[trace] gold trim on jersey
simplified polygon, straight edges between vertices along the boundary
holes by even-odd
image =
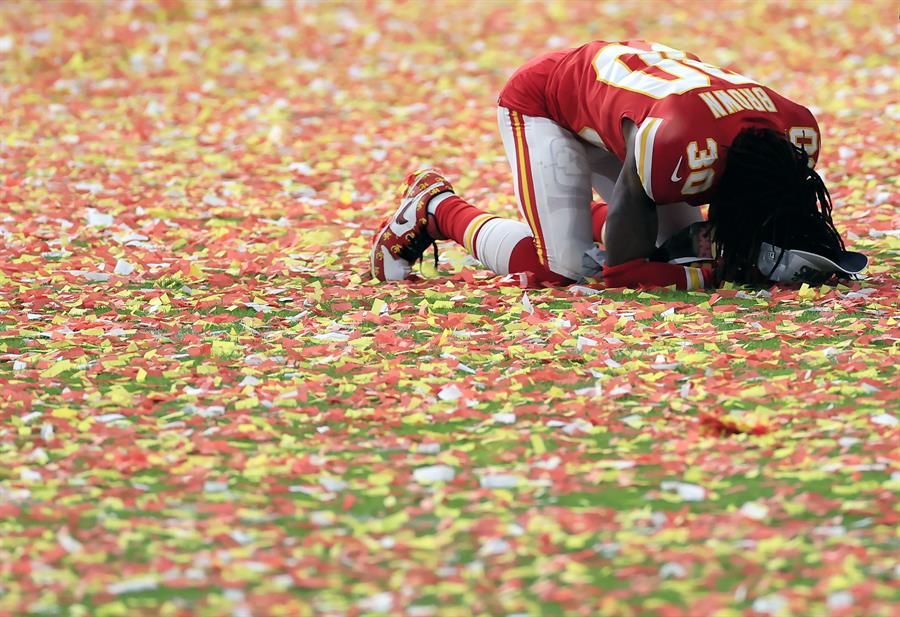
[[[655,201],[652,191],[652,166],[653,148],[655,140],[655,135],[659,127],[664,121],[660,118],[648,117],[644,119],[635,136],[635,146],[637,149],[635,156],[637,171],[643,187],[647,195],[650,199]]]

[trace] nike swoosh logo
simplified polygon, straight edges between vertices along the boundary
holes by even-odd
[[[405,216],[408,209],[412,202],[412,199],[407,199],[402,205],[401,209],[397,216],[397,222],[401,224],[401,225],[405,225],[408,221]]]
[[[675,169],[671,177],[672,182],[677,182],[681,180],[682,179],[678,174],[679,169],[683,159],[683,156],[679,158],[679,159]]]

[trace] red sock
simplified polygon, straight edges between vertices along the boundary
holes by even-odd
[[[477,218],[482,217],[486,220],[494,217],[464,201],[458,196],[452,195],[440,203],[435,212],[438,228],[441,233],[461,245],[468,248],[465,237],[467,228]]]
[[[521,239],[513,250],[509,262],[509,273],[528,272],[533,273],[535,282],[556,285],[565,285],[574,281],[550,271],[547,267],[540,263],[533,237]]]
[[[608,208],[608,204],[602,201],[596,201],[591,203],[592,225],[593,240],[596,242],[602,243],[602,230],[607,217]]]
[[[434,215],[441,233],[461,245],[474,254],[473,247],[477,230],[486,222],[495,217],[475,207],[454,195],[444,200],[437,208]],[[572,283],[572,281],[551,271],[539,261],[533,237],[527,237],[518,242],[509,257],[509,273],[530,272],[534,275],[533,282],[557,285]],[[603,220],[605,220],[605,203]]]

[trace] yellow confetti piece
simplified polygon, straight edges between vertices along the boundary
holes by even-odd
[[[54,377],[74,367],[68,359],[64,359],[58,361],[40,373],[40,377],[45,379]]]

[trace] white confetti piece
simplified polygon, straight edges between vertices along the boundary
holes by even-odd
[[[787,605],[787,600],[783,597],[777,594],[770,594],[770,595],[759,597],[753,601],[752,608],[755,612],[768,615],[779,615]]]
[[[460,362],[457,367],[459,371],[460,370],[471,374],[477,374],[477,371],[473,369],[467,365],[461,362]]]
[[[523,306],[524,311],[530,314],[534,314],[534,308],[528,296],[527,292],[523,294],[521,302]]]
[[[28,482],[38,482],[43,480],[42,475],[38,472],[28,468],[22,468],[20,471],[20,480]]]
[[[114,269],[114,274],[126,276],[134,272],[135,268],[133,265],[126,261],[118,258],[116,265]]]
[[[206,481],[203,488],[204,492],[209,493],[219,493],[224,492],[228,490],[228,482],[212,481]]]
[[[57,540],[62,548],[67,552],[71,554],[77,554],[83,552],[83,545],[70,535],[68,528],[60,528],[57,533]]]
[[[462,395],[461,390],[455,385],[450,384],[441,389],[438,394],[438,398],[443,401],[454,401],[459,399]]]
[[[681,564],[674,562],[665,562],[659,570],[660,577],[664,579],[673,578],[684,578],[687,574],[686,568]]]
[[[126,234],[122,234],[114,236],[114,238],[117,242],[128,245],[138,245],[145,242],[149,240],[149,237],[145,235],[137,233],[130,233]]]
[[[568,423],[563,426],[563,432],[570,435],[581,432],[587,432],[592,428],[592,424],[585,420],[577,419],[569,423]]]
[[[110,214],[101,212],[92,208],[88,208],[86,218],[88,226],[97,227],[107,227],[113,224],[114,220],[113,216]]]
[[[495,489],[512,488],[518,486],[522,479],[518,476],[503,474],[494,474],[480,477],[480,487],[485,488]]]
[[[628,426],[632,428],[639,428],[644,425],[644,417],[638,414],[632,414],[622,418],[622,422]]]
[[[304,162],[293,162],[288,166],[288,170],[300,173],[306,175],[314,174],[314,170],[311,166]]]
[[[390,613],[394,605],[394,602],[392,594],[388,592],[381,592],[368,597],[358,602],[359,607],[365,611],[368,611],[376,613]]]
[[[314,339],[322,341],[336,341],[340,342],[349,340],[349,335],[343,333],[337,332],[327,332],[325,333],[321,333],[313,336]]]
[[[594,347],[598,345],[598,343],[596,340],[583,336],[579,336],[577,340],[576,347],[576,351],[584,351],[585,348],[590,347]]]
[[[30,412],[20,418],[21,422],[24,424],[28,424],[32,421],[43,416],[42,412],[38,412]]]
[[[489,556],[503,554],[509,552],[512,546],[505,539],[499,538],[494,538],[483,543],[478,552],[479,556]]]
[[[602,384],[598,382],[593,386],[592,386],[575,390],[575,394],[579,396],[587,396],[592,398],[596,398],[602,396]]]
[[[544,460],[538,461],[534,463],[533,467],[551,470],[557,468],[561,462],[561,458],[554,456]]]
[[[210,418],[218,416],[224,415],[225,411],[224,406],[220,406],[216,405],[203,408],[199,408],[194,412],[198,415],[205,418]]]
[[[684,501],[702,501],[706,495],[706,489],[700,486],[695,484],[676,481],[664,481],[661,485],[662,490],[674,492]]]
[[[676,368],[680,366],[680,363],[656,363],[649,365],[655,370],[671,370]]]
[[[413,473],[413,479],[420,484],[425,484],[437,482],[446,482],[451,481],[455,478],[456,472],[452,467],[445,465],[433,465],[415,469]]]
[[[436,454],[441,451],[441,447],[439,443],[423,443],[417,445],[414,449],[414,451],[419,453],[426,454]]]
[[[616,469],[620,470],[625,469],[634,468],[636,465],[635,461],[629,460],[605,460],[603,461],[597,461],[597,466],[602,467]]]
[[[108,585],[106,589],[107,593],[114,595],[118,595],[155,589],[159,586],[156,577],[144,576],[125,580]]]
[[[743,504],[740,509],[742,515],[753,520],[763,520],[767,516],[769,511],[768,507],[763,504],[751,501]]]
[[[827,605],[831,610],[838,611],[852,606],[854,602],[854,596],[848,591],[843,590],[839,591],[833,592],[827,596]]]
[[[602,294],[602,290],[587,287],[585,286],[575,285],[568,288],[569,291],[575,295],[583,295],[590,296]]]
[[[507,412],[500,412],[493,415],[493,419],[495,423],[502,424],[514,424],[517,418],[515,413]]]
[[[312,523],[318,526],[328,526],[334,524],[336,517],[335,513],[330,511],[315,511],[310,514],[309,518]]]
[[[90,281],[97,282],[107,282],[112,277],[109,273],[78,270],[70,270],[69,273],[75,276],[80,276]]]
[[[204,204],[209,206],[216,207],[222,207],[227,205],[226,201],[213,193],[210,192],[205,194],[202,200]]]
[[[894,416],[887,413],[884,413],[871,416],[871,419],[873,423],[884,426],[897,426],[899,420]]]
[[[83,192],[88,192],[94,194],[96,194],[104,191],[104,186],[98,182],[77,182],[72,185],[75,190]],[[88,225],[95,225],[90,222],[90,212],[97,212],[93,209],[89,209],[88,220],[89,220]],[[112,218],[110,215],[110,222],[105,225],[108,225],[112,223]],[[107,214],[102,216],[108,216]]]
[[[328,477],[323,477],[319,479],[319,483],[322,487],[331,492],[338,492],[344,490],[348,486],[346,482],[340,479]]]
[[[127,420],[126,416],[116,413],[110,413],[108,414],[102,414],[94,418],[97,422],[106,424],[121,420]]]

